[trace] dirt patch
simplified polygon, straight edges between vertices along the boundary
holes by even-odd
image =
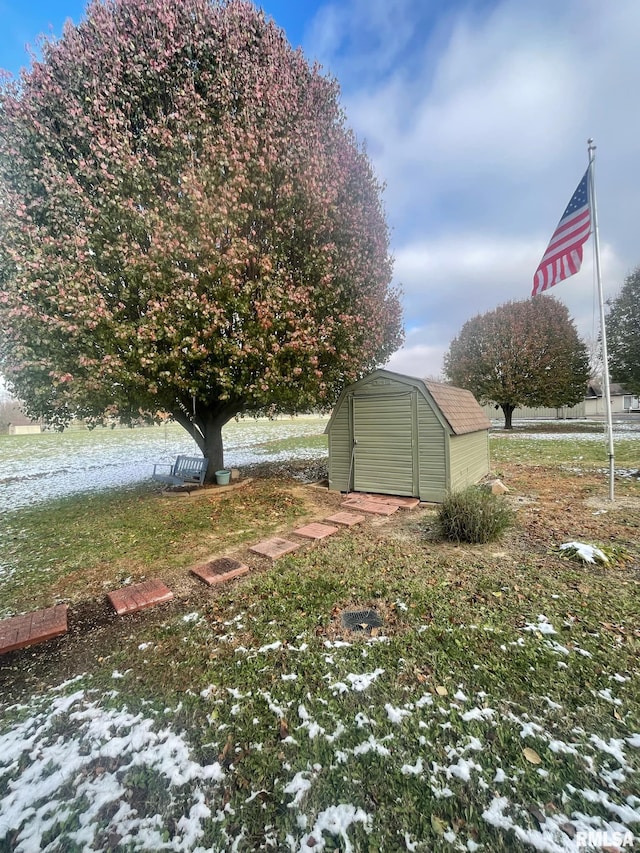
[[[161,496],[169,500],[181,499],[200,500],[204,499],[213,500],[220,500],[230,496],[232,494],[249,486],[253,481],[253,477],[247,477],[241,480],[232,482],[227,485],[208,484],[202,487],[195,487],[185,486],[166,489],[161,492]]]
[[[628,509],[637,509],[640,505],[640,494],[639,496],[621,497],[616,497],[613,502],[604,497],[594,497],[588,498],[585,502],[586,506],[598,510],[604,510],[613,513]]]
[[[119,618],[106,599],[100,598],[79,602],[69,609],[67,634],[53,641],[4,655],[0,659],[4,684],[3,696],[17,702],[31,694],[40,692],[78,675],[93,671],[102,665],[108,666],[108,657],[116,649],[142,625],[166,619],[169,613],[180,609],[180,605],[164,605],[156,610]]]

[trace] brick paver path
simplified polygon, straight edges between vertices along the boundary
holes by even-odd
[[[250,547],[250,551],[269,557],[274,560],[284,555],[292,552],[300,548],[300,544],[292,542],[283,538],[278,537],[274,537],[266,540],[263,540],[255,545]]]
[[[365,520],[365,516],[355,513],[347,511],[341,511],[326,518],[325,521],[332,522],[333,524],[337,524],[349,527],[360,523]]]
[[[67,630],[67,605],[62,604],[54,607],[0,620],[0,654],[5,653],[63,635]],[[340,526],[351,526],[363,522],[366,517],[351,510],[387,516],[395,512],[399,508],[412,509],[421,502],[416,498],[350,493],[342,504],[346,509],[330,516],[324,520]],[[124,587],[106,595],[118,615],[132,613],[173,599],[173,593],[160,579],[151,579],[141,583]],[[249,567],[232,558],[222,557],[191,569],[192,573],[211,586],[248,573]],[[301,544],[279,537],[272,537],[251,546],[249,550],[274,560],[299,549]],[[325,523],[313,522],[294,530],[294,534],[311,539],[323,539],[338,532],[340,528]]]
[[[232,558],[222,557],[195,568],[191,569],[191,573],[198,577],[210,586],[227,581],[245,574],[249,573],[249,567]]]
[[[17,616],[0,621],[0,654],[5,653],[41,642],[63,635],[67,630],[67,605],[62,604],[54,607]]]
[[[313,522],[296,529],[292,532],[295,534],[304,538],[315,539],[323,539],[336,533],[339,532],[339,528],[317,522]]]
[[[363,496],[351,496],[344,501],[343,506],[369,513],[388,516],[397,511],[398,506],[370,499]]]
[[[109,593],[107,597],[118,615],[130,613],[162,603],[170,601],[173,597],[173,592],[163,583],[157,579],[151,579],[141,583],[124,587]]]

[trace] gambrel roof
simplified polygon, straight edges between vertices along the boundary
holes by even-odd
[[[399,381],[420,389],[423,395],[432,399],[438,412],[443,427],[448,426],[453,435],[462,435],[491,428],[491,423],[477,401],[472,392],[443,383],[400,374],[384,369],[378,369],[352,385],[346,387],[342,392],[324,432],[329,435],[336,414],[345,395],[358,386],[387,379]]]
[[[491,423],[473,395],[470,391],[442,383],[430,380],[423,380],[424,384],[447,421],[454,435],[460,435],[491,428]]]

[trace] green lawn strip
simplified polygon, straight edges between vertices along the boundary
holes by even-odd
[[[110,491],[51,501],[42,506],[5,513],[3,531],[0,537],[0,569],[2,573],[3,595],[0,616],[24,610],[24,601],[36,607],[52,605],[50,589],[59,577],[78,573],[77,584],[71,589],[86,590],[85,576],[103,575],[102,579],[109,587],[135,574],[141,575],[154,570],[159,563],[171,569],[185,566],[207,556],[211,544],[242,544],[254,536],[259,522],[264,519],[264,532],[268,533],[284,520],[297,517],[288,507],[273,506],[262,490],[267,487],[257,483],[245,497],[239,495],[213,508],[208,500],[201,503],[177,500],[161,502],[152,486],[146,485],[124,491]],[[492,466],[500,474],[500,466],[514,459],[524,466],[532,461],[541,462],[541,441],[527,439],[492,439]],[[546,442],[557,461],[595,452],[597,444],[589,442]],[[619,464],[637,464],[637,441],[622,441],[616,450]],[[617,483],[618,495],[637,494],[637,483],[629,481]],[[557,481],[576,476],[574,472],[555,469]],[[637,521],[630,520],[630,533],[637,533]],[[585,455],[580,465],[588,470],[591,463]],[[54,591],[63,599],[67,590],[63,587]],[[599,488],[594,483],[590,492],[597,493]],[[323,435],[314,440],[325,442]]]
[[[83,703],[98,700],[100,707],[149,719],[154,730],[182,733],[199,768],[219,764],[224,777],[168,785],[166,767],[148,763],[91,764],[89,773],[114,774],[142,816],[161,815],[159,831],[184,837],[179,820],[196,808],[200,790],[210,814],[199,819],[197,844],[212,850],[236,850],[287,849],[287,835],[303,848],[320,835],[328,849],[347,849],[344,836],[326,831],[329,808],[342,806],[346,837],[356,850],[450,850],[455,840],[498,852],[531,849],[512,831],[490,823],[496,796],[507,797],[501,816],[526,833],[541,831],[536,812],[546,825],[577,812],[615,819],[612,809],[639,808],[632,798],[640,779],[640,750],[625,740],[640,731],[640,686],[637,674],[638,586],[625,585],[623,571],[599,572],[559,560],[546,569],[535,559],[500,567],[486,546],[459,572],[432,558],[428,540],[410,547],[405,540],[372,543],[354,531],[303,554],[283,561],[203,600],[200,606],[139,629],[111,649],[85,680],[68,686],[67,693],[85,687],[85,696],[63,713],[48,739],[76,737],[72,714],[82,729]],[[356,603],[378,607],[387,619],[379,637],[350,637],[336,628],[341,607]],[[68,815],[52,829],[61,850],[73,841],[78,816],[86,806],[80,787],[74,800],[73,785],[52,795],[67,803]],[[99,821],[106,838],[115,810],[104,809]],[[9,778],[28,772],[30,758],[23,756]],[[589,802],[590,791],[606,791],[606,804]],[[522,752],[528,746],[542,761],[532,765]]]
[[[490,441],[492,465],[508,462],[524,463],[531,462],[543,465],[560,465],[571,471],[594,468],[603,468],[608,470],[608,451],[604,434],[601,442],[592,439],[555,437],[535,439],[508,433],[501,434],[493,432]],[[615,461],[616,469],[632,468],[637,471],[639,463],[639,440],[635,439],[617,439],[615,443]]]
[[[276,438],[262,441],[256,446],[260,452],[271,455],[279,453],[290,453],[294,455],[298,451],[305,451],[305,455],[319,455],[327,450],[327,436],[321,434],[319,435],[306,435],[283,438]]]
[[[238,546],[299,517],[305,509],[287,490],[270,484],[257,483],[249,490],[241,490],[218,500],[161,497],[157,489],[146,485],[126,492],[111,491],[55,500],[43,506],[6,513],[4,531],[0,539],[0,563],[3,567],[3,591],[0,616],[53,604],[52,596],[80,594],[94,596],[131,578],[191,566],[210,555],[212,550]]]

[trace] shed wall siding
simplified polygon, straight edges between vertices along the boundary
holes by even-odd
[[[369,396],[373,396],[377,397],[389,395],[407,394],[412,391],[412,386],[406,384],[389,378],[369,380],[364,380],[354,389],[353,395],[358,397]]]
[[[349,418],[350,396],[345,396],[339,409],[334,413],[332,426],[329,435],[329,486],[330,490],[349,491],[349,477],[351,458],[351,443]]]
[[[446,448],[447,434],[428,402],[422,395],[418,395],[418,442],[419,464],[419,496],[422,501],[438,502],[442,501],[447,491],[447,469]]]
[[[459,436],[450,436],[450,458],[451,470],[450,487],[451,491],[455,491],[478,482],[489,472],[489,448],[487,431],[480,431]]]

